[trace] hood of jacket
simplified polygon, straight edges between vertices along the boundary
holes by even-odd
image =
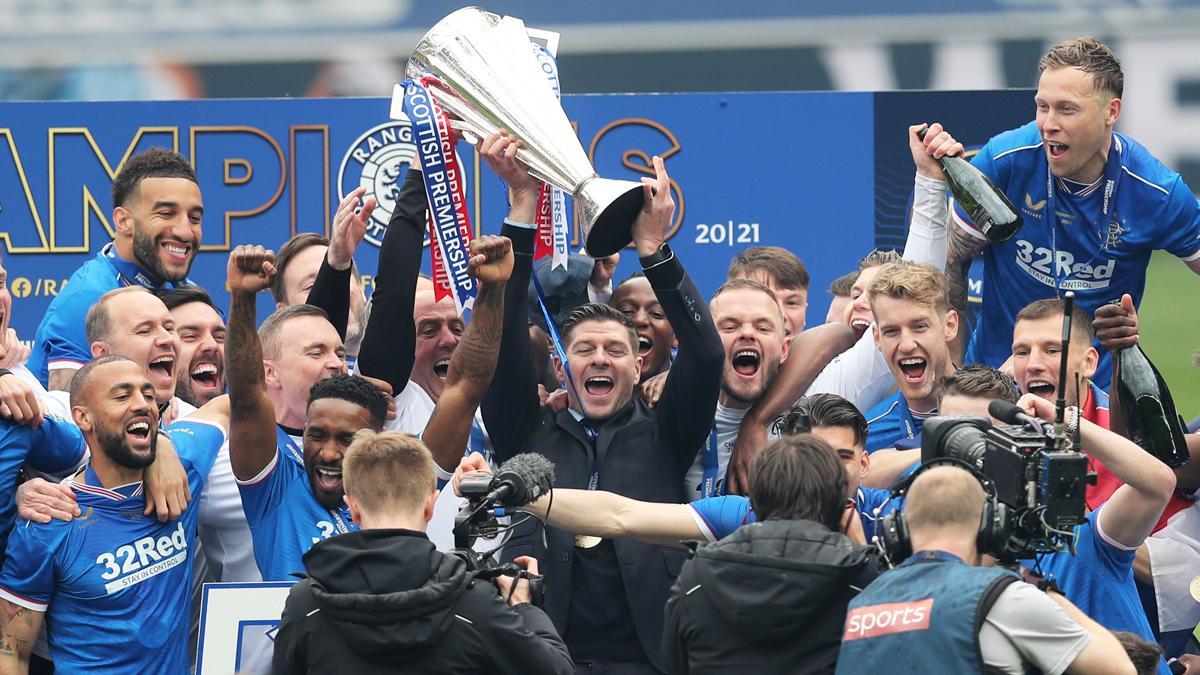
[[[473,580],[463,560],[440,553],[423,533],[393,529],[389,530],[365,530],[341,535],[316,543],[304,556],[314,601],[346,642],[364,654],[390,660],[403,659],[407,653],[424,649],[437,642],[452,620],[457,602]]]
[[[769,521],[743,526],[721,541],[700,547],[691,563],[704,590],[725,620],[745,639],[752,642],[775,641],[794,638],[830,609],[832,603],[845,596],[851,582],[860,589],[873,577],[874,561],[870,549],[853,543],[843,535],[812,521]]]

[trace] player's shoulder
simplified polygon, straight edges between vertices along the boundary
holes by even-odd
[[[1180,179],[1180,174],[1167,166],[1136,140],[1122,134],[1114,133],[1114,142],[1118,147],[1121,154],[1122,169],[1129,185],[1133,187],[1132,193],[1139,197],[1165,201],[1170,197]]]
[[[81,265],[69,278],[68,283],[58,297],[70,297],[84,293],[97,293],[101,294],[119,287],[117,277],[110,263],[104,258],[103,254],[98,254]]]
[[[208,444],[216,443],[217,448],[227,440],[227,430],[217,422],[194,416],[189,416],[177,420],[163,429],[177,446],[182,443],[191,444],[195,443]]]
[[[51,302],[46,314],[66,311],[86,313],[98,298],[108,291],[115,290],[120,285],[110,264],[102,258],[102,254],[89,259],[70,276],[66,284]]]
[[[986,154],[987,158],[993,161],[1003,160],[1018,161],[1028,158],[1038,159],[1043,142],[1035,122],[1032,121],[1017,128],[1005,131],[992,137],[980,152]]]
[[[48,523],[40,523],[19,517],[14,524],[8,540],[6,555],[28,555],[36,553],[51,555],[62,546],[72,532],[86,522],[90,514],[84,505],[82,515],[70,521],[53,519]]]
[[[869,425],[880,423],[890,417],[895,415],[898,410],[903,403],[903,398],[901,393],[897,391],[868,410],[866,416]]]

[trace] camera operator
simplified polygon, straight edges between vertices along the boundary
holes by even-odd
[[[1065,415],[1066,432],[1073,437],[1077,429],[1081,445],[1122,483],[1102,506],[1088,514],[1084,523],[1075,528],[1074,556],[1065,552],[1040,555],[1024,564],[1056,583],[1073,603],[1110,630],[1132,632],[1147,640],[1154,639],[1134,582],[1133,565],[1136,551],[1151,533],[1174,490],[1176,479],[1171,469],[1131,441],[1093,423],[1082,416],[1078,408],[1069,407]],[[1026,394],[1017,403],[1025,412],[1049,422],[1055,418],[1055,407],[1051,402],[1032,394]],[[1159,671],[1165,675],[1171,671],[1161,661]]]
[[[575,671],[565,646],[546,613],[530,604],[529,581],[497,577],[498,588],[472,577],[463,559],[438,552],[425,533],[438,493],[432,455],[422,441],[404,433],[360,431],[343,459],[345,499],[360,530],[315,543],[303,557],[309,576],[291,589],[275,644],[274,673],[395,673],[408,672],[571,673]],[[536,575],[537,561],[529,557],[515,561]]]
[[[893,672],[951,673],[968,672],[1024,673],[1031,666],[1045,673],[1133,673],[1133,667],[1117,639],[1056,592],[1043,593],[1007,569],[978,567],[984,553],[991,552],[994,503],[981,486],[980,479],[960,467],[934,464],[920,470],[908,489],[903,510],[895,517],[906,524],[913,552],[898,568],[884,573],[850,602],[837,669],[837,673]]]

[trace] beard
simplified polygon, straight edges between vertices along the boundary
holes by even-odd
[[[102,450],[110,460],[123,467],[131,469],[144,469],[154,462],[156,454],[156,446],[152,445],[150,451],[144,455],[137,455],[129,445],[123,432],[113,432],[106,429],[96,435]],[[157,430],[152,429],[150,434],[155,435]]]
[[[163,281],[178,282],[187,276],[186,270],[181,274],[171,272],[166,269],[158,255],[158,238],[152,238],[135,222],[133,237],[133,254],[135,259],[143,268],[157,279]]]

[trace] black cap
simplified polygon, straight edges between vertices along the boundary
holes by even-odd
[[[590,302],[588,287],[595,261],[592,257],[580,254],[570,254],[567,269],[551,269],[552,257],[547,256],[535,262],[533,270],[545,293],[547,309],[555,321],[556,327],[561,328],[563,322],[573,309]],[[534,283],[530,279],[529,286],[529,318],[545,332],[547,329],[542,311],[538,303],[538,297]]]

